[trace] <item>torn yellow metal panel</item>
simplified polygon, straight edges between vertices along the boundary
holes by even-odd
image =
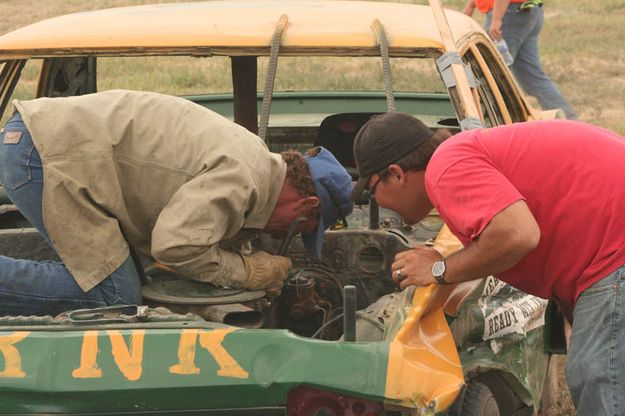
[[[455,308],[466,297],[462,295],[467,292],[463,289],[453,296],[455,285],[445,287],[434,285],[416,288],[412,300],[412,304],[401,327],[390,344],[386,388],[386,397],[395,398],[401,401],[406,406],[428,407],[433,411],[444,410],[452,404],[464,383],[463,372],[456,346],[445,317],[444,309],[450,298],[454,298]],[[446,256],[463,247],[445,226],[435,241],[434,248]]]
[[[429,407],[434,411],[443,410],[452,404],[464,382],[462,369],[454,341],[444,316],[442,305],[437,306],[427,313],[429,303],[436,298],[434,294],[437,289],[433,284],[429,286],[416,289],[412,301],[412,306],[401,328],[390,345],[385,397],[395,398],[406,406]]]

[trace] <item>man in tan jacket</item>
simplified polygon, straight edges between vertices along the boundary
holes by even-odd
[[[0,179],[9,198],[55,249],[63,262],[37,262],[0,257],[0,314],[54,314],[65,310],[123,303],[141,304],[140,283],[128,246],[170,268],[186,278],[235,288],[258,289],[279,292],[291,266],[289,258],[245,251],[242,247],[262,231],[281,238],[297,217],[307,218],[298,227],[311,254],[319,254],[325,228],[351,212],[351,179],[345,170],[327,150],[319,148],[310,157],[291,151],[281,155],[270,153],[262,140],[242,127],[203,107],[181,98],[145,92],[110,91],[77,97],[14,101],[16,111],[0,134]]]

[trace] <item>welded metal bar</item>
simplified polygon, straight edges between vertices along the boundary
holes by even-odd
[[[280,18],[276,26],[272,39],[268,67],[263,96],[263,100],[258,132],[258,135],[264,140],[266,140],[267,130],[275,77],[280,47],[281,39],[288,22],[288,16],[283,14]]]
[[[392,112],[396,111],[394,95],[393,93],[392,78],[390,63],[388,40],[383,26],[379,20],[375,19],[373,23],[373,27],[379,46],[382,60],[383,76],[387,106],[387,111]]]
[[[379,229],[379,207],[375,199],[376,198],[370,197],[369,200],[369,229],[374,230]]]
[[[291,224],[283,241],[278,251],[278,255],[283,256],[285,255],[291,242],[293,238],[296,234],[297,226],[302,222],[307,219],[304,217],[297,217]]]
[[[343,337],[345,342],[356,342],[356,287],[352,285],[347,285],[343,287],[344,301],[343,330]]]

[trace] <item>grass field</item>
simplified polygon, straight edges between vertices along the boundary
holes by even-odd
[[[545,25],[541,39],[541,49],[544,68],[575,108],[581,119],[610,129],[625,135],[625,48],[621,43],[625,36],[625,0],[545,0]],[[0,0],[0,8],[3,17],[0,21],[0,34],[49,17],[73,12],[111,7],[152,3],[177,2],[174,0]],[[199,77],[194,69],[197,62],[189,61],[188,65],[181,65],[169,74],[146,74],[130,66],[115,69],[122,72],[127,71],[128,76],[127,83],[135,88],[182,94],[192,90],[205,81],[205,77]],[[298,83],[298,78],[315,79],[323,89],[325,77],[319,76],[319,69],[313,62],[303,66],[298,66],[297,74],[293,74],[276,87],[290,88]],[[224,71],[226,63],[217,59],[208,70],[214,75],[209,88],[214,91],[230,89],[229,71]],[[548,415],[575,415],[563,378],[559,375],[560,397],[557,407],[551,410]],[[466,0],[442,0],[447,7],[461,9]],[[338,84],[324,87],[348,88],[351,80],[339,78]],[[36,72],[27,68],[26,75],[32,80],[28,88],[34,90]],[[404,0],[403,3],[428,3],[420,0],[410,1]],[[33,92],[17,91],[18,95],[27,96]],[[483,16],[475,15],[478,21],[483,22]],[[131,65],[140,65],[141,61],[134,60]],[[358,73],[357,65],[350,73]],[[360,78],[359,82],[374,82]]]
[[[543,64],[546,70],[575,108],[581,119],[625,134],[625,50],[621,43],[625,36],[625,0],[602,0],[598,3],[584,0],[546,0],[545,11],[545,25],[541,38],[541,45]],[[61,14],[102,8],[153,3],[176,2],[175,0],[0,0],[3,18],[0,22],[0,33],[4,33],[36,21]],[[181,68],[173,79],[154,74],[148,77],[137,76],[141,71],[129,70],[129,84],[138,89],[144,88],[168,92],[166,88],[159,88],[159,84],[166,85],[176,85],[176,93],[182,93],[198,84],[197,73],[188,69]],[[219,91],[219,85],[229,85],[229,71],[220,70],[224,66],[215,60],[211,89]],[[325,77],[318,77],[318,68],[314,65],[298,66],[297,75],[293,74],[292,81],[297,82],[297,78],[314,79],[323,84]],[[466,0],[442,0],[446,7],[461,9]],[[427,0],[404,0],[398,2],[426,4]],[[34,69],[31,74],[33,89],[36,75]],[[348,79],[339,78],[338,83],[350,83]],[[483,17],[476,13],[476,19],[483,22]],[[285,85],[281,87],[289,88],[288,76]],[[334,87],[343,87],[346,85],[330,85]],[[136,79],[130,78],[131,72]],[[401,89],[401,83],[396,88]]]

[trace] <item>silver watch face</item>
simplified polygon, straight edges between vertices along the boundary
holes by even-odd
[[[444,261],[438,261],[433,264],[432,269],[432,275],[436,277],[440,277],[441,275],[442,277],[445,272],[446,268]]]

